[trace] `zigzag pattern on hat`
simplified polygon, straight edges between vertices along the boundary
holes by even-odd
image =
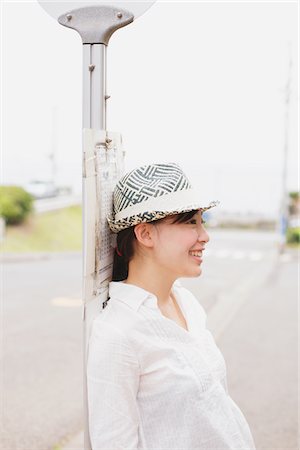
[[[114,193],[114,208],[116,213],[128,207],[147,200],[150,198],[157,197],[171,193],[191,188],[191,184],[177,164],[171,163],[167,164],[158,164],[146,165],[132,171],[122,178],[117,184]]]

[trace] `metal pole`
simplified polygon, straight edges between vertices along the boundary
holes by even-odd
[[[94,296],[94,285],[95,260],[90,253],[94,251],[95,245],[95,232],[91,232],[96,221],[95,195],[96,189],[96,176],[88,177],[83,173],[82,193],[83,205],[82,223],[83,233],[83,247],[84,251],[83,264],[83,368],[83,397],[84,419],[84,449],[89,450],[91,446],[88,429],[87,381],[86,376],[87,348],[86,344],[88,340],[88,323],[86,319],[88,302]],[[83,44],[83,117],[82,117],[83,129],[95,129],[106,130],[106,46],[103,44]],[[83,166],[85,166],[86,155],[83,154]]]
[[[95,129],[106,130],[106,46],[103,44],[84,44],[83,49],[83,129]],[[95,191],[95,177],[87,177],[85,170],[86,155],[83,153],[83,181],[82,188],[83,210],[83,247],[84,251],[83,266],[83,282],[84,310],[86,305],[86,302],[94,290],[93,286],[95,267],[94,259],[89,256],[88,252],[95,248],[95,243],[88,245],[91,238],[91,230],[95,221],[95,207],[88,194],[91,191]],[[92,184],[91,188],[88,184]],[[85,318],[85,310],[83,315]]]
[[[52,110],[52,137],[51,148],[49,156],[49,158],[51,166],[51,175],[50,179],[52,186],[52,188],[56,188],[56,160],[57,146],[58,124],[58,120],[57,116],[58,114],[58,110],[57,106],[54,106]]]
[[[60,24],[76,30],[81,36],[83,44],[83,115],[82,119],[83,127],[83,176],[82,191],[83,211],[82,215],[83,235],[83,343],[83,397],[84,419],[84,450],[91,450],[91,444],[89,435],[87,377],[86,371],[90,318],[93,308],[98,307],[96,283],[96,259],[97,187],[97,169],[95,148],[85,146],[85,140],[89,134],[85,134],[85,130],[97,130],[106,131],[106,102],[109,97],[106,93],[106,47],[113,32],[133,21],[133,14],[127,11],[108,6],[92,6],[74,10],[60,16],[58,20]]]
[[[107,98],[106,93],[106,46],[103,44],[84,44],[83,47],[83,128],[88,128],[106,130],[106,102]]]

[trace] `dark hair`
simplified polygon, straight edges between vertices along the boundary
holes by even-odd
[[[117,247],[114,253],[113,270],[112,281],[122,281],[128,278],[128,265],[134,254],[134,242],[136,238],[134,231],[134,226],[121,231],[117,235]],[[189,220],[196,214],[198,210],[194,210],[176,215],[175,220],[171,223],[183,223]],[[157,223],[163,219],[158,220],[153,222]]]

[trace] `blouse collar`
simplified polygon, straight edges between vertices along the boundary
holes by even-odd
[[[140,306],[144,303],[148,306],[152,308],[157,309],[158,305],[157,297],[153,294],[146,290],[142,288],[132,284],[128,284],[121,281],[117,282],[113,281],[109,283],[109,297],[117,299],[123,302],[136,311],[138,310]],[[179,281],[176,280],[173,285],[172,290],[180,285]]]

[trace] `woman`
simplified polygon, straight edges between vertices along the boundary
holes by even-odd
[[[203,225],[202,212],[218,204],[212,201],[208,206],[192,188],[187,178],[178,165],[171,163],[146,165],[129,172],[118,183],[114,192],[114,214],[108,218],[110,229],[118,235],[114,262],[113,279],[109,287],[109,300],[106,307],[94,320],[89,345],[89,353],[87,370],[90,436],[93,450],[192,450],[255,449],[251,432],[243,414],[228,394],[224,359],[205,324],[206,316],[204,309],[192,294],[179,283],[178,277],[198,277],[201,273],[202,258],[209,237]]]

